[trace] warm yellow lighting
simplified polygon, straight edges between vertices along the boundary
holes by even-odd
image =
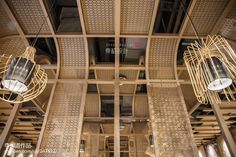
[[[21,56],[17,57],[13,57],[12,55],[8,56],[4,55],[0,56],[0,77],[1,81],[0,88],[0,99],[12,103],[20,103],[28,101],[33,99],[39,95],[45,89],[47,81],[47,75],[44,70],[40,68],[40,64],[38,66],[34,60],[34,56],[36,51],[36,49],[30,46],[29,46]]]
[[[210,102],[211,103],[221,103],[221,97],[224,97],[227,101],[235,100],[233,93],[236,92],[236,88],[234,84],[236,76],[236,54],[225,39],[220,36],[207,36],[206,40],[201,39],[201,43],[196,42],[191,44],[191,46],[188,46],[188,50],[184,54],[184,58],[193,87],[196,96],[199,102],[206,104]]]

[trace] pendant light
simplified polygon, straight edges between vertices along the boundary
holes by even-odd
[[[205,59],[206,63],[206,65],[204,64],[202,65],[203,71],[203,75],[207,76],[209,81],[207,88],[212,91],[221,91],[226,88],[229,87],[232,83],[232,79],[230,78],[228,70],[226,69],[224,65],[219,59],[220,58],[214,57],[210,57],[212,58],[207,58]],[[209,71],[210,76],[208,73],[207,68]]]
[[[232,90],[236,91],[235,85],[236,71],[236,55],[235,53],[226,40],[222,37],[218,35],[208,35],[206,39],[199,38],[197,31],[188,13],[185,9],[182,1],[180,1],[182,7],[188,18],[197,39],[195,43],[191,43],[187,48],[187,49],[184,53],[184,59],[190,78],[196,96],[199,102],[204,104],[211,103],[220,103],[222,96],[229,101],[236,100]]]
[[[85,152],[85,140],[81,140],[80,143],[80,152],[83,153]]]
[[[35,38],[31,45],[27,47],[25,51],[22,55],[14,57],[11,55],[9,56],[4,54],[0,56],[0,81],[1,79],[0,88],[0,99],[11,103],[20,103],[25,102],[31,100],[35,98],[40,94],[42,93],[46,86],[47,80],[47,75],[45,71],[34,61],[34,57],[36,52],[36,50],[34,47],[37,41],[38,37],[38,36],[46,21],[46,17],[42,23],[40,28],[37,33]],[[49,13],[50,13],[54,5],[56,0],[54,0],[50,9],[49,8]]]

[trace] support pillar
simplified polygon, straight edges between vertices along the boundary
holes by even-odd
[[[220,128],[222,133],[222,135],[225,141],[230,153],[232,157],[236,157],[236,145],[227,125],[226,124],[224,119],[222,113],[218,104],[211,104],[213,110],[215,115]]]

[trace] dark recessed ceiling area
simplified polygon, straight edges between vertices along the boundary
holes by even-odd
[[[48,12],[51,16],[50,17],[52,21],[52,23],[56,32],[60,33],[67,32],[80,32],[81,34],[82,30],[79,16],[77,4],[76,0],[56,0],[51,12],[49,10],[54,1],[55,0],[50,0],[52,1],[45,1],[48,11]]]
[[[182,25],[184,17],[185,17],[185,11],[187,11],[190,1],[191,0],[160,0],[159,6],[156,17],[154,29],[154,33],[178,33]],[[183,8],[184,6],[184,10]]]
[[[35,42],[35,47],[37,51],[36,50],[36,55],[40,56],[44,55],[48,56],[51,60],[52,63],[56,63],[57,61],[57,53],[55,43],[53,39],[54,38],[38,38],[36,44]],[[36,38],[28,38],[29,42],[32,43],[35,39]]]

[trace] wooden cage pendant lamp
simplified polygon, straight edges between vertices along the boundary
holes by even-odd
[[[0,56],[0,99],[11,103],[20,103],[32,100],[42,93],[46,86],[47,80],[47,75],[44,69],[41,69],[39,65],[34,61],[34,57],[36,52],[36,50],[34,47],[37,41],[38,37],[38,36],[44,25],[46,21],[46,19],[50,16],[49,15],[45,18],[44,18],[42,23],[31,46],[28,46],[23,54],[17,57],[13,57],[13,55],[6,55],[4,54]],[[57,0],[54,0],[49,10],[49,14],[50,13],[56,1]]]
[[[23,54],[17,57],[3,55],[0,56],[0,67],[1,65],[0,72],[1,83],[0,88],[0,99],[11,103],[20,103],[25,102],[31,100],[35,98],[45,89],[47,81],[47,75],[44,70],[39,67],[41,66],[35,63],[34,58],[36,50],[33,46],[28,46]]]
[[[201,39],[201,43],[197,42],[191,44],[187,49],[184,54],[184,59],[193,87],[196,96],[199,102],[206,104],[210,102],[211,103],[221,103],[221,98],[230,101],[235,99],[235,95],[236,89],[235,85],[236,73],[236,55],[235,53],[228,43],[223,37],[216,35],[212,36],[207,36],[206,40]]]

